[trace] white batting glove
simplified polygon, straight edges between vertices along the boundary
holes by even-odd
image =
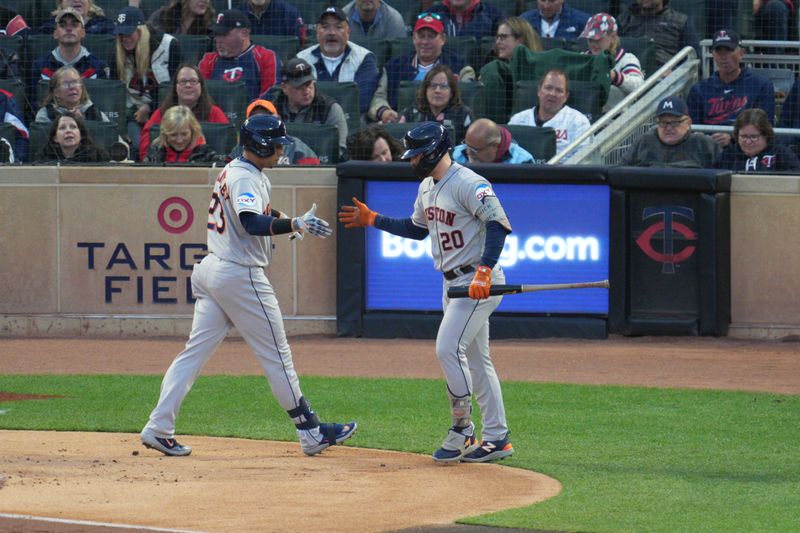
[[[293,220],[293,229],[308,233],[321,238],[325,238],[331,235],[333,231],[328,222],[316,216],[316,210],[317,206],[315,202],[309,211],[300,217],[295,217]]]

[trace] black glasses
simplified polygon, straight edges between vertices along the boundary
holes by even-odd
[[[441,15],[437,13],[425,12],[421,13],[417,16],[417,20],[423,19],[427,17],[431,17],[437,20],[441,21],[442,19]]]

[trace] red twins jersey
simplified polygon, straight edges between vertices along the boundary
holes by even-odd
[[[252,45],[236,57],[229,58],[220,56],[218,52],[205,53],[199,64],[199,69],[204,79],[211,80],[222,80],[233,83],[240,81],[245,83],[249,101],[255,100],[260,95],[278,83],[278,73],[280,69],[279,60],[273,51],[258,45]]]
[[[239,212],[249,212],[260,214],[268,213],[270,209],[271,184],[265,175],[249,162],[238,158],[231,161],[220,173],[216,179],[209,208],[208,231],[208,247],[210,252],[225,260],[245,266],[267,266],[271,258],[271,237],[257,236],[247,233],[239,219]]]
[[[486,221],[494,220],[499,222],[511,232],[511,227],[502,208],[490,184],[487,180],[466,167],[454,163],[437,183],[432,177],[425,178],[420,184],[411,221],[417,226],[427,228],[432,241],[431,246],[435,269],[439,271],[448,271],[461,266],[479,264],[484,249]]]

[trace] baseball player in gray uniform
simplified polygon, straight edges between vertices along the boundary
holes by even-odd
[[[211,197],[208,221],[208,254],[192,271],[192,286],[196,299],[191,333],[184,350],[176,357],[163,378],[159,400],[140,436],[143,445],[171,456],[183,456],[191,454],[191,447],[179,444],[174,437],[176,419],[182,403],[205,364],[217,349],[231,328],[235,326],[259,360],[275,397],[295,424],[303,453],[312,456],[351,437],[357,429],[356,421],[343,424],[321,422],[302,394],[284,329],[281,312],[273,289],[264,271],[271,258],[271,236],[292,233],[307,233],[324,238],[333,233],[328,223],[315,216],[316,204],[301,217],[287,218],[271,207],[271,184],[261,170],[276,165],[283,152],[283,146],[291,142],[283,122],[277,117],[260,115],[243,122],[240,133],[243,155],[229,163],[217,177]]]
[[[449,152],[451,145],[448,132],[440,123],[427,122],[409,130],[404,139],[405,151],[400,158],[410,160],[416,176],[422,179],[411,218],[392,218],[375,213],[354,197],[354,206],[342,206],[337,218],[348,228],[372,226],[399,236],[421,240],[430,234],[435,268],[444,274],[443,301],[444,315],[436,338],[436,353],[446,378],[452,425],[441,447],[432,454],[436,462],[486,462],[505,458],[513,454],[506,420],[501,388],[489,351],[489,317],[501,302],[502,296],[489,297],[491,283],[505,283],[504,275],[497,262],[511,227],[501,204],[488,181],[471,170],[452,161]],[[478,444],[471,416],[473,390],[482,413],[482,441]],[[451,285],[468,285],[470,299],[448,299],[447,290]]]

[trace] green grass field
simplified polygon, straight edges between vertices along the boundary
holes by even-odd
[[[570,531],[615,532],[729,532],[800,531],[800,396],[714,391],[519,383],[504,383],[506,406],[516,454],[502,464],[541,472],[559,480],[565,489],[559,496],[537,505],[469,519],[467,523],[510,527]],[[442,441],[449,423],[448,403],[441,380],[325,378],[305,376],[302,380],[304,392],[324,420],[357,419],[362,429],[348,445],[428,454]],[[158,397],[161,376],[0,376],[0,391],[60,395],[64,398],[34,401],[0,403],[0,429],[139,432]],[[260,377],[202,376],[186,400],[178,421],[179,433],[295,441],[294,429]]]

